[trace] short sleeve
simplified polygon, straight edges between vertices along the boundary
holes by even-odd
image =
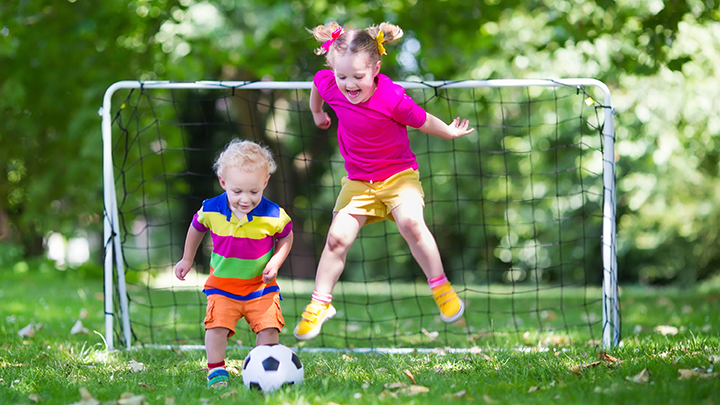
[[[275,236],[278,238],[283,238],[287,237],[292,230],[292,220],[282,207],[280,210],[280,219],[282,220],[281,224],[284,224],[279,231]]]
[[[207,222],[206,224],[206,219],[202,210],[200,210],[193,216],[192,225],[194,228],[200,232],[207,232],[209,229]]]
[[[411,97],[406,94],[405,93],[392,113],[392,119],[401,124],[415,128],[419,128],[426,122],[427,114],[423,108],[417,105]]]

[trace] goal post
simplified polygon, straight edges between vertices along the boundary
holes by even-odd
[[[617,280],[614,126],[610,90],[599,80],[582,78],[554,80],[522,79],[473,80],[450,82],[399,82],[418,104],[447,122],[458,114],[476,128],[472,139],[434,142],[410,129],[412,141],[421,145],[418,157],[425,193],[428,224],[439,244],[448,275],[462,298],[472,302],[462,323],[439,327],[423,307],[433,299],[416,282],[421,273],[400,241],[396,230],[387,224],[369,226],[349,254],[347,268],[337,290],[347,309],[336,316],[337,331],[327,331],[341,347],[357,347],[353,335],[362,335],[361,345],[430,346],[463,341],[473,345],[491,335],[522,334],[522,330],[558,331],[585,330],[576,336],[595,335],[594,326],[599,324],[601,344],[607,348],[620,343],[620,322]],[[312,144],[317,136],[332,145],[335,125],[323,135],[314,128],[306,101],[312,82],[152,81],[120,81],[107,88],[99,114],[102,118],[103,156],[105,337],[108,349],[143,344],[193,343],[197,328],[202,325],[202,271],[191,303],[183,301],[193,289],[160,283],[183,253],[174,233],[189,224],[190,216],[183,223],[177,212],[214,194],[195,195],[198,185],[186,179],[200,178],[202,184],[216,182],[210,175],[197,172],[191,160],[210,168],[212,155],[233,137],[254,134],[289,153],[278,153],[280,171],[272,176],[275,194],[265,196],[288,209],[296,229],[310,242],[292,249],[296,262],[284,265],[278,278],[284,298],[293,304],[282,310],[290,331],[310,296],[311,280],[324,236],[343,168],[338,152]],[[464,335],[462,340],[439,340],[429,324],[448,336]],[[186,141],[208,135],[205,147]],[[525,332],[525,340],[540,339],[535,333]],[[138,138],[152,133],[152,140]],[[602,315],[595,320],[595,306]]]

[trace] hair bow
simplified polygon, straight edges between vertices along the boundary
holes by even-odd
[[[387,54],[383,45],[382,45],[385,41],[384,36],[384,32],[381,30],[377,32],[376,40],[378,47],[378,51],[380,55],[387,55]]]
[[[327,52],[332,44],[341,34],[344,28],[340,27],[339,26],[332,34],[332,38],[324,43],[322,44],[322,48]]]

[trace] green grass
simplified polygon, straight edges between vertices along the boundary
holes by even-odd
[[[0,404],[73,404],[82,402],[80,390],[85,389],[100,403],[114,404],[133,393],[148,404],[329,404],[397,404],[401,403],[436,404],[440,401],[457,403],[522,404],[557,402],[601,404],[720,404],[720,377],[680,379],[679,369],[706,370],[713,366],[711,360],[720,361],[720,283],[717,279],[694,289],[626,287],[621,290],[623,325],[623,346],[607,351],[619,361],[584,367],[575,375],[570,367],[597,362],[601,347],[586,341],[527,341],[519,346],[478,342],[474,351],[458,353],[442,350],[397,354],[299,351],[305,370],[305,381],[301,385],[265,395],[245,389],[240,375],[231,375],[231,385],[227,390],[211,391],[205,387],[205,352],[200,350],[139,349],[107,352],[101,336],[104,326],[101,281],[78,280],[55,271],[29,275],[0,271]],[[228,353],[229,364],[239,370],[248,349],[233,345]],[[33,337],[23,339],[17,332],[30,322],[43,324]],[[85,309],[89,315],[81,320],[90,333],[71,335],[70,330]],[[647,385],[628,381],[646,368],[651,374]],[[664,335],[654,330],[659,325],[676,326],[679,333]],[[144,364],[144,371],[132,372],[130,360]]]

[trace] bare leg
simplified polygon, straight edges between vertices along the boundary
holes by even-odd
[[[360,229],[365,224],[366,216],[356,216],[337,212],[334,217],[329,230],[327,240],[319,262],[316,277],[315,290],[321,293],[331,294],[333,289],[344,269],[348,250],[352,245],[356,238]]]
[[[226,352],[228,335],[231,331],[226,328],[218,327],[206,330],[205,341],[208,363],[216,363],[224,361]]]
[[[274,345],[279,343],[279,330],[276,328],[268,328],[261,330],[257,333],[256,344],[257,346],[266,345]]]
[[[412,254],[415,259],[428,279],[444,275],[444,270],[440,254],[434,237],[426,225],[424,218],[424,208],[420,199],[409,200],[394,208],[392,212],[397,224],[400,233],[409,245]]]

